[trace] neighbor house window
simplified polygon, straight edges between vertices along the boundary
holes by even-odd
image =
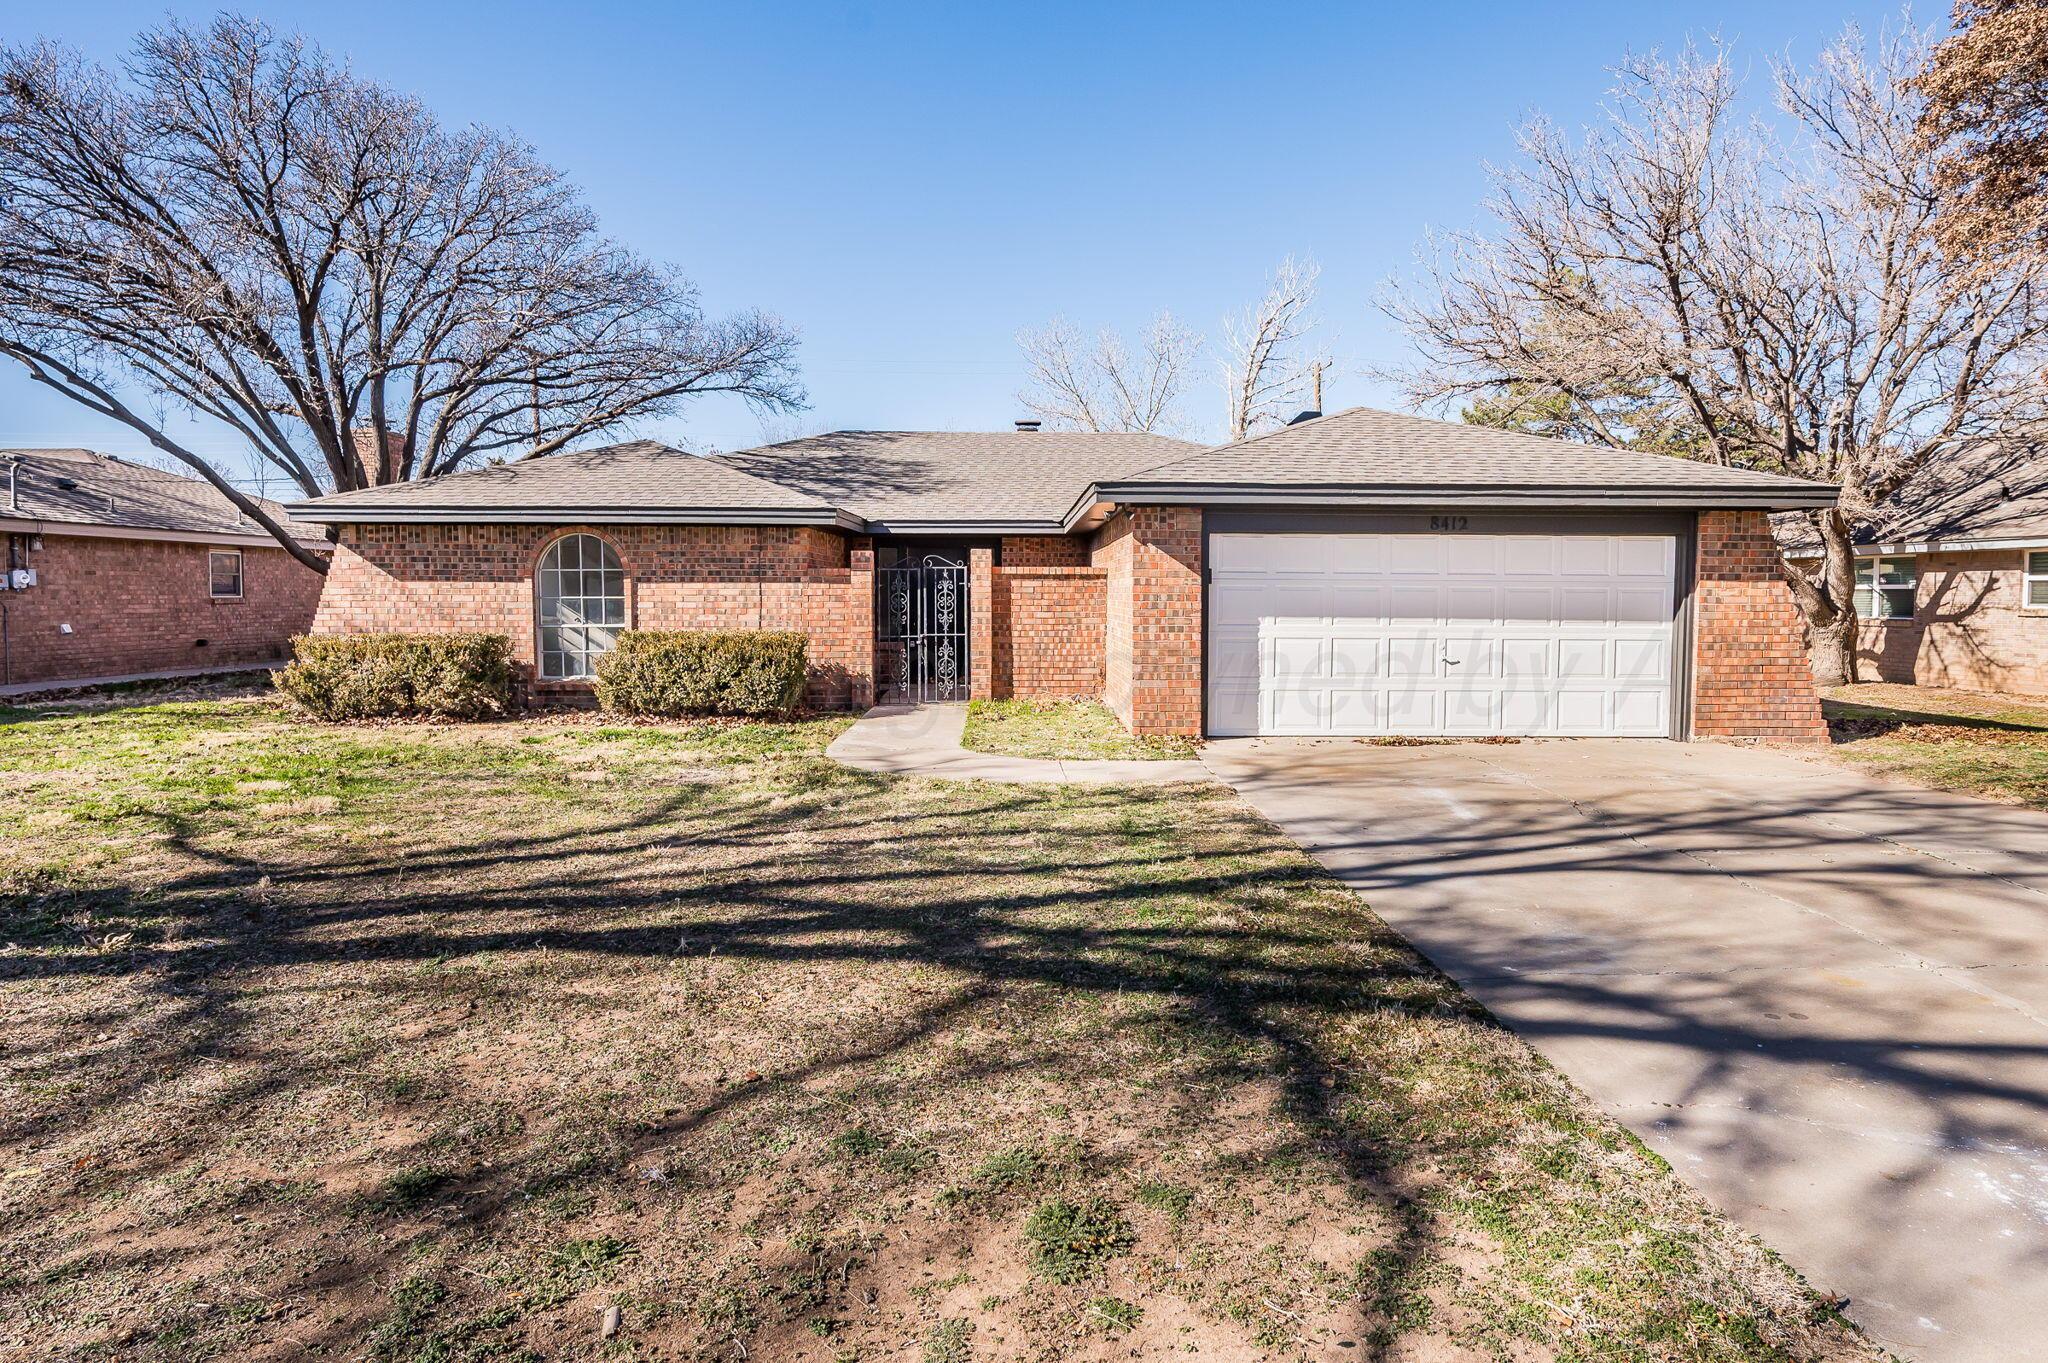
[[[2023,583],[2023,599],[2025,608],[2031,610],[2048,610],[2048,550],[2033,550],[2026,552]]]
[[[624,573],[615,551],[605,540],[590,534],[572,534],[552,544],[542,558],[538,572],[540,676],[546,680],[586,679],[595,675],[595,659],[611,649],[625,623]]]
[[[1867,620],[1910,619],[1914,616],[1917,587],[1916,562],[1911,556],[1857,559],[1855,579],[1855,606],[1859,617]]]
[[[210,551],[209,556],[209,589],[211,598],[240,598],[243,593],[243,559],[240,551]]]

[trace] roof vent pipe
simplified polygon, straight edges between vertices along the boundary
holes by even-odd
[[[1014,422],[1015,428],[1018,433],[1036,433],[1040,431],[1042,422],[1037,419],[1019,419]]]

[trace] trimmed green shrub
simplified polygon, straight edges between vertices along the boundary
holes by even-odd
[[[803,633],[770,631],[627,631],[620,633],[616,646],[597,661],[596,694],[603,709],[620,714],[671,717],[702,715],[764,716],[790,712],[801,702],[807,667],[807,638]]]
[[[301,636],[293,639],[294,660],[274,676],[278,689],[314,716],[333,721],[394,717],[482,718],[503,713],[510,703],[512,678],[511,641],[504,634],[468,633]]]

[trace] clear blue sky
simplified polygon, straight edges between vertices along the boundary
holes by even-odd
[[[1759,82],[1772,55],[1806,57],[1851,18],[1875,31],[1897,7],[1832,0],[1736,0],[1715,4],[1403,4],[1399,5],[677,3],[329,3],[248,5],[245,9],[348,55],[361,72],[421,96],[446,119],[510,126],[581,183],[612,235],[693,275],[711,309],[764,306],[798,326],[812,406],[803,427],[1002,428],[1019,413],[1016,332],[1061,313],[1080,325],[1136,328],[1163,306],[1210,336],[1289,251],[1323,263],[1325,342],[1338,359],[1325,405],[1395,401],[1363,371],[1400,358],[1404,343],[1372,305],[1381,281],[1406,267],[1426,227],[1473,224],[1484,188],[1482,162],[1509,154],[1511,126],[1534,108],[1575,125],[1594,116],[1617,56],[1713,31],[1735,40]],[[166,10],[163,2],[7,6],[0,38],[52,36],[108,59]],[[12,369],[0,373],[0,445],[85,444],[122,454],[142,448],[135,438],[39,392]],[[713,398],[644,433],[693,448],[759,444],[763,430],[743,404]],[[1220,398],[1204,370],[1189,413],[1211,431],[1221,422]],[[233,440],[194,433],[208,452],[230,453]],[[173,12],[200,21],[214,10],[173,3]]]

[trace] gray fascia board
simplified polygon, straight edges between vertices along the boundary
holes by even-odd
[[[324,523],[407,523],[440,524],[452,523],[770,525],[831,527],[858,533],[866,531],[866,522],[848,512],[826,508],[814,509],[601,508],[585,507],[507,508],[322,506],[319,502],[300,502],[286,508],[295,519]]]
[[[1062,522],[1049,520],[1018,521],[891,518],[866,522],[869,530],[873,534],[900,535],[1055,535],[1066,533]]]
[[[1759,489],[1754,487],[1643,488],[1639,489],[1458,485],[1431,487],[1404,486],[1248,485],[1240,486],[1097,483],[1069,512],[1070,523],[1096,501],[1143,505],[1237,505],[1534,506],[1538,507],[1621,506],[1699,509],[1751,509],[1784,510],[1833,506],[1840,495],[1834,488]]]

